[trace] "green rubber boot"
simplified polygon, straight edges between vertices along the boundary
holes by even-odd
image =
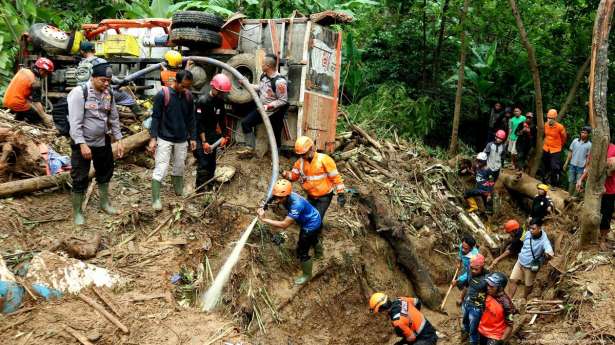
[[[152,208],[157,211],[158,211],[162,210],[162,206],[160,197],[161,183],[161,182],[154,179],[152,179]]]
[[[85,223],[85,219],[83,214],[82,211],[82,205],[85,197],[84,193],[72,193],[72,202],[73,216],[74,224],[77,225],[82,225]]]
[[[322,239],[319,239],[317,243],[314,248],[314,258],[317,260],[322,259],[324,255],[324,248]]]
[[[115,215],[119,212],[114,208],[111,205],[109,201],[109,185],[110,184],[107,183],[103,184],[99,184],[98,186],[99,190],[100,208],[106,213],[111,215]]]
[[[183,176],[172,176],[172,182],[175,193],[178,196],[185,196],[184,193],[184,180]]]
[[[311,279],[312,275],[312,271],[313,263],[312,259],[307,260],[301,263],[303,272],[303,274],[295,280],[295,284],[297,285],[301,285],[305,283]]]

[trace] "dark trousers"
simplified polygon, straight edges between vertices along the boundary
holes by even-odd
[[[197,172],[196,179],[195,188],[197,188],[214,177],[216,168],[216,159],[217,149],[212,150],[210,154],[205,153],[202,147],[202,141],[197,140],[197,147],[193,154],[197,161]],[[202,188],[198,190],[202,190]]]
[[[278,148],[281,146],[281,134],[284,124],[283,120],[286,113],[287,107],[281,107],[283,108],[278,110],[269,116],[269,119],[271,123],[275,137]],[[257,125],[262,124],[262,118],[257,108],[253,110],[245,116],[241,123],[242,131],[244,134],[251,133]]]
[[[25,121],[30,123],[34,123],[34,124],[43,122],[42,121],[42,120],[38,113],[31,108],[32,109],[22,112],[15,112],[15,120],[20,121]]]
[[[91,160],[86,160],[81,154],[79,145],[71,144],[71,163],[72,167],[71,172],[71,176],[73,185],[72,190],[76,193],[83,193],[87,189],[89,180],[88,176],[92,160],[94,165],[96,181],[99,185],[107,183],[110,181],[114,171],[114,161],[110,139],[107,135],[105,146],[99,147],[90,147],[92,158]]]
[[[480,338],[480,345],[503,345],[504,343],[504,341],[485,337],[481,335]]]
[[[601,201],[601,209],[600,207],[601,216],[600,229],[604,231],[610,230],[610,224],[615,206],[615,194],[603,194]]]
[[[330,205],[332,201],[333,196],[333,192],[328,194],[317,198],[314,198],[308,197],[308,201],[319,213],[321,217],[321,220],[324,224],[324,220],[325,214]]]
[[[302,227],[299,234],[299,239],[297,243],[296,254],[298,258],[302,263],[310,259],[309,250],[314,247],[318,244],[320,235],[322,230],[322,227],[316,230],[309,232],[305,231]]]
[[[395,343],[395,345],[433,345],[437,344],[438,338],[436,331],[428,320],[427,323],[419,335],[417,335],[416,340],[411,343],[404,339],[402,339]]]
[[[543,173],[543,180],[553,186],[559,186],[559,182],[561,173],[561,152],[551,153],[543,151],[543,155],[542,160],[544,172]]]

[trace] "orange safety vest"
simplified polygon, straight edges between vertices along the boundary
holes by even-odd
[[[398,298],[401,303],[401,310],[399,314],[391,316],[393,326],[402,332],[405,339],[411,341],[421,333],[428,322],[421,312],[417,309],[415,305],[418,301],[418,299],[407,297],[400,297]]]
[[[22,68],[14,76],[6,90],[3,100],[3,106],[17,112],[22,112],[27,111],[31,108],[28,104],[32,91],[32,87],[36,79],[35,75],[30,69]]]
[[[173,83],[176,79],[176,77],[177,71],[169,70],[171,69],[167,69],[160,72],[160,78],[163,85],[168,87],[172,87]]]
[[[291,172],[291,180],[295,181],[299,180],[303,188],[307,193],[309,197],[316,198],[332,193],[335,188],[338,193],[344,191],[345,187],[341,176],[338,171],[334,160],[328,155],[320,153],[315,153],[311,162],[306,163],[303,157],[296,161]]]
[[[556,153],[561,151],[566,141],[567,134],[565,129],[563,125],[559,123],[555,123],[555,126],[550,126],[547,122],[544,126],[544,139],[543,150],[549,153]]]

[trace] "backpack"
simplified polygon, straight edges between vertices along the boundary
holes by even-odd
[[[68,105],[67,98],[62,98],[54,107],[52,114],[53,120],[56,128],[59,132],[60,136],[70,137],[70,124],[68,120]],[[88,93],[87,84],[82,84],[78,86],[82,89],[84,104],[84,115],[85,113],[85,104],[87,100]],[[111,99],[111,103],[114,104],[114,95],[112,90],[110,90]]]

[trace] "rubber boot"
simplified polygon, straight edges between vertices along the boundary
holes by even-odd
[[[308,260],[301,263],[303,272],[303,274],[294,280],[296,285],[301,285],[305,283],[310,280],[312,276],[312,272],[313,262],[311,259]]]
[[[112,207],[109,201],[109,186],[108,182],[103,184],[99,184],[98,186],[99,190],[100,208],[106,213],[111,215],[115,215],[119,212],[114,208]]]
[[[154,179],[152,179],[152,208],[157,211],[161,210],[162,208],[161,200],[160,198],[161,182]]]
[[[324,254],[324,247],[322,241],[322,239],[319,239],[314,248],[314,258],[317,260],[322,259]]]
[[[184,196],[184,177],[182,176],[171,176],[172,178],[172,182],[175,194],[178,196]]]
[[[478,205],[476,200],[474,197],[470,197],[466,199],[466,200],[469,206],[468,210],[466,211],[470,213],[475,212],[478,210]]]
[[[254,149],[256,148],[256,136],[254,132],[252,132],[245,134],[246,136],[246,144],[249,148]]]
[[[83,225],[85,222],[84,216],[82,212],[82,205],[85,197],[84,193],[72,193],[72,202],[73,216],[74,224],[77,225]]]

